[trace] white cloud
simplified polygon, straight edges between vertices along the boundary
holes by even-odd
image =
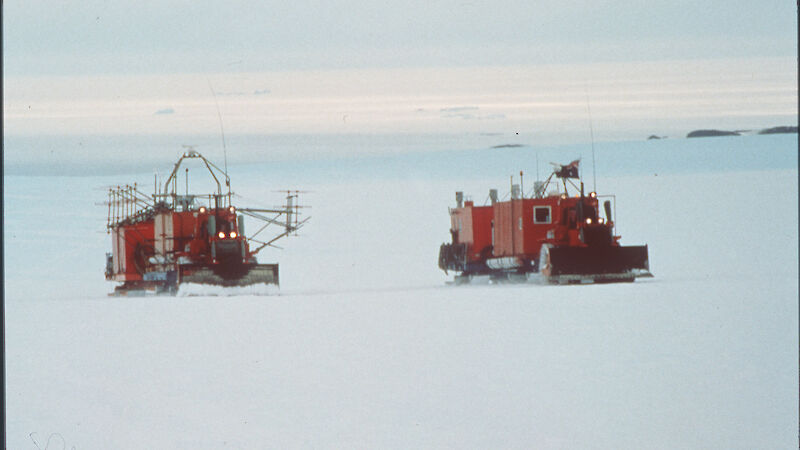
[[[684,60],[639,63],[451,68],[326,70],[312,71],[74,77],[7,77],[4,109],[7,134],[168,133],[199,133],[219,129],[219,118],[209,82],[215,90],[226,133],[264,134],[277,133],[472,133],[536,131],[542,142],[585,140],[589,124],[587,105],[591,105],[596,138],[608,140],[663,134],[679,135],[700,127],[736,128],[767,127],[795,121],[797,96],[795,58],[764,58],[760,59]],[[165,103],[173,110],[181,114],[166,114]],[[269,86],[269,95],[247,94],[264,91]]]

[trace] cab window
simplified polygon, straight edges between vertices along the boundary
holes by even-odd
[[[535,206],[534,209],[533,219],[535,224],[547,224],[551,223],[551,206]]]

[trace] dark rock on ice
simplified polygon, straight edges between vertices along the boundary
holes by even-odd
[[[757,134],[775,134],[794,133],[798,133],[798,126],[779,126],[760,130]]]
[[[710,130],[697,130],[690,132],[687,136],[687,138],[704,137],[732,136],[738,136],[741,134],[735,131],[731,131],[708,129]]]

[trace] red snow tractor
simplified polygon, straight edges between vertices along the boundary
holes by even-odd
[[[566,165],[557,165],[552,174],[543,182],[535,182],[531,195],[526,197],[518,184],[511,184],[510,200],[499,201],[496,188],[489,191],[490,205],[476,206],[472,200],[465,200],[462,192],[456,192],[456,207],[450,209],[452,242],[440,245],[439,267],[446,272],[456,271],[455,283],[469,282],[474,276],[488,276],[490,280],[525,280],[536,274],[546,282],[554,284],[620,282],[630,282],[639,277],[651,277],[647,246],[620,246],[612,215],[612,204],[610,200],[603,201],[604,218],[599,208],[599,197],[615,198],[612,196],[598,196],[594,191],[585,196],[583,183],[577,185],[579,160]],[[570,194],[568,185],[572,186],[574,193]]]
[[[112,252],[106,254],[106,280],[120,282],[112,295],[175,294],[182,283],[191,283],[224,286],[245,286],[257,284],[279,285],[278,264],[258,264],[256,257],[260,250],[299,230],[311,217],[299,221],[298,191],[286,191],[286,204],[279,209],[236,208],[233,204],[229,178],[226,172],[190,148],[176,163],[172,172],[160,188],[156,179],[156,192],[149,196],[140,192],[136,185],[119,186],[109,189],[107,229],[112,238]],[[199,165],[210,173],[217,190],[209,194],[189,194],[189,169],[185,168],[186,180],[186,194],[178,194],[179,169],[185,160],[199,160]],[[245,233],[244,216],[260,221],[260,228],[248,237]],[[256,238],[270,225],[277,229],[270,238]],[[223,192],[220,179],[224,180],[228,192]]]

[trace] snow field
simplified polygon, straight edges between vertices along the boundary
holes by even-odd
[[[449,239],[447,207],[454,205],[454,191],[463,190],[480,204],[490,188],[504,189],[507,174],[484,174],[466,179],[414,177],[413,172],[391,177],[355,179],[333,177],[304,183],[311,221],[298,237],[280,242],[287,250],[261,254],[260,262],[280,262],[281,292],[275,296],[107,298],[114,285],[103,280],[103,255],[108,249],[103,206],[91,204],[104,199],[101,185],[135,180],[101,177],[10,177],[6,178],[5,262],[8,448],[36,448],[28,435],[64,437],[65,448],[785,448],[797,446],[798,262],[797,168],[742,171],[694,168],[692,172],[659,174],[647,171],[615,177],[598,177],[598,192],[616,194],[618,231],[624,244],[649,244],[653,279],[614,285],[564,286],[517,285],[445,286],[446,276],[435,266],[439,244]],[[243,177],[232,179],[235,191],[273,206],[282,200],[272,190],[293,180],[290,173],[264,183],[254,167]]]
[[[58,432],[79,448],[144,447],[210,448],[363,447],[642,448],[782,448],[794,438],[794,352],[788,343],[796,340],[796,307],[779,287],[745,281],[633,283],[624,293],[615,286],[538,287],[524,286],[447,287],[278,296],[267,299],[249,297],[50,301],[9,304],[9,316],[36,319],[26,326],[10,321],[8,334],[17,338],[9,353],[9,415],[10,443],[25,443],[28,432]]]

